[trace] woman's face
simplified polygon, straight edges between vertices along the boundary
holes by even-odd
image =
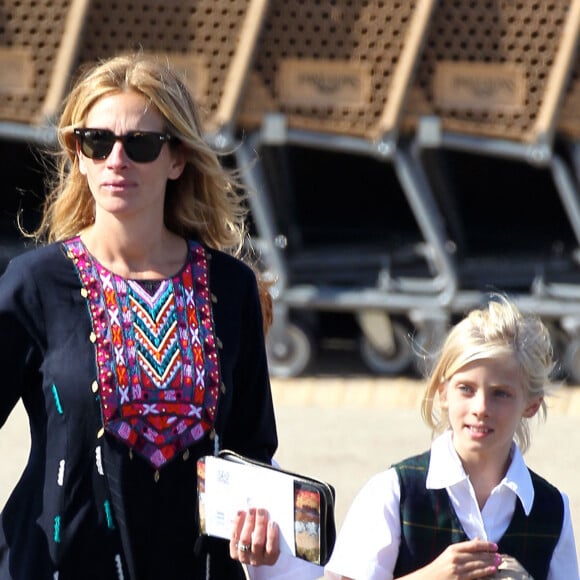
[[[442,407],[447,412],[453,435],[454,445],[460,457],[465,461],[488,459],[503,462],[507,460],[516,429],[523,417],[532,417],[538,410],[542,400],[541,396],[529,399],[526,394],[517,363],[513,358],[508,357],[501,359],[486,359],[472,362],[461,369],[452,376],[441,386],[439,391]]]
[[[85,175],[96,204],[96,220],[103,214],[112,214],[119,220],[141,218],[148,220],[163,219],[164,201],[167,181],[177,179],[182,173],[184,164],[179,153],[171,149],[168,143],[164,143],[158,157],[153,161],[142,163],[133,161],[127,154],[121,141],[117,140],[108,156],[104,159],[92,159],[84,155],[77,142],[77,152],[80,172]],[[133,92],[123,92],[104,97],[95,103],[88,113],[85,128],[106,129],[120,136],[132,131],[164,132],[164,123],[161,114],[140,94]]]

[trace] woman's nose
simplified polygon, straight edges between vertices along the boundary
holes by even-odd
[[[123,143],[119,140],[116,140],[111,151],[107,157],[107,165],[112,167],[123,166],[127,164],[128,158],[124,149]]]

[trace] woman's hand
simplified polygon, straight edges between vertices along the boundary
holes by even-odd
[[[472,580],[489,577],[495,573],[503,558],[497,553],[498,546],[494,543],[476,539],[449,545],[433,562],[420,570],[405,577],[406,578],[436,578],[442,580]]]
[[[279,529],[276,523],[269,520],[269,515],[266,509],[250,508],[247,513],[243,511],[239,511],[236,518],[230,542],[230,556],[242,563],[255,566],[275,564],[280,554],[279,539]]]

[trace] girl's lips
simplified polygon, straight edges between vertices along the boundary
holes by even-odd
[[[477,437],[483,437],[493,432],[493,429],[489,428],[490,427],[482,426],[466,425],[467,430],[469,431],[472,436]]]

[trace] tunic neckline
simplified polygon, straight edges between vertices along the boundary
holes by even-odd
[[[138,281],[128,280],[109,271],[91,256],[78,237],[65,242],[68,257],[72,259],[82,284],[81,294],[87,300],[93,331],[90,339],[95,345],[96,353],[98,393],[104,430],[118,439],[158,469],[206,435],[214,427],[221,382],[209,281],[208,255],[199,242],[189,242],[188,262],[177,276],[163,280],[153,295],[144,291]]]

